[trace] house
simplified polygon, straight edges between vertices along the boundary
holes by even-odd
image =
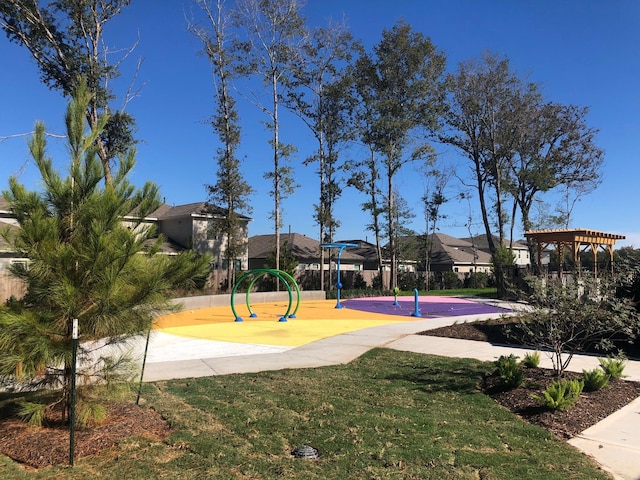
[[[13,264],[20,263],[26,265],[29,259],[19,256],[14,250],[10,244],[5,240],[4,236],[0,236],[0,300],[5,300],[13,295],[19,297],[25,293],[25,288],[21,281],[10,274],[9,267]],[[0,196],[0,231],[5,235],[10,237],[18,231],[18,222],[11,212],[9,204],[3,196]]]
[[[358,247],[351,247],[346,250],[350,253],[358,255],[363,258],[362,265],[362,270],[367,271],[378,271],[378,256],[375,244],[370,243],[365,240],[341,240],[337,243],[355,244]]]
[[[397,242],[400,252],[397,258],[398,271],[403,272],[416,272],[417,266],[414,241],[416,237],[400,237]],[[340,243],[350,243],[358,245],[358,247],[351,248],[350,251],[358,254],[365,258],[364,269],[366,271],[373,270],[378,271],[378,254],[375,244],[360,240],[341,240]],[[383,257],[382,262],[382,271],[390,271],[391,267],[388,252],[388,244],[381,248]]]
[[[191,249],[200,254],[211,254],[214,260],[214,270],[226,270],[227,266],[224,254],[227,239],[222,235],[217,234],[213,226],[217,220],[224,219],[226,215],[226,210],[206,202],[197,202],[188,204],[173,206],[163,203],[156,210],[145,216],[139,228],[154,225],[159,233],[168,239],[162,247],[162,252],[168,254],[174,254],[182,250]],[[248,270],[248,249],[245,249],[243,255],[236,260],[235,270]],[[248,224],[251,218],[246,216],[240,215],[241,227],[245,240],[248,236]],[[133,226],[137,217],[133,213],[123,219],[126,225]]]
[[[321,245],[319,241],[301,234],[293,233],[280,234],[281,259],[286,248],[296,263],[294,275],[300,287],[307,290],[318,290],[321,284],[320,271],[325,273],[325,285],[333,285],[337,268],[336,255],[335,249],[325,249],[324,263],[321,271]],[[371,284],[374,271],[362,271],[366,259],[354,252],[354,248],[348,247],[341,252],[340,261],[341,282],[345,288],[362,288],[366,283]],[[249,238],[249,269],[259,269],[272,264],[275,251],[275,234],[259,235]]]
[[[160,249],[160,254],[173,255],[190,248],[201,254],[211,254],[214,259],[214,268],[218,270],[226,270],[226,262],[224,258],[225,238],[215,234],[211,226],[218,219],[224,218],[226,211],[222,208],[213,206],[204,201],[185,205],[171,206],[164,203],[140,221],[133,213],[124,217],[122,221],[126,227],[142,229],[155,226],[157,233],[163,234],[165,240]],[[0,300],[7,298],[11,295],[23,295],[24,289],[8,271],[10,264],[20,262],[28,263],[28,259],[19,257],[5,240],[0,237]],[[7,232],[18,228],[18,222],[11,212],[7,201],[0,195],[0,228]],[[243,254],[237,261],[236,270],[246,270],[248,266],[248,250],[246,247]],[[245,216],[240,216],[241,226],[245,240],[248,236],[248,223],[251,219]]]
[[[298,263],[296,270],[300,272],[307,271],[320,271],[320,265],[321,251],[320,242],[307,236],[296,233],[280,234],[280,244],[282,249],[286,245],[292,255]],[[248,243],[249,269],[264,268],[274,256],[275,248],[275,234],[251,236]],[[365,259],[360,255],[354,252],[354,248],[346,248],[341,255],[341,271],[362,271]],[[327,272],[332,264],[328,254],[325,254],[325,263],[322,270]]]
[[[430,266],[429,270],[433,272],[439,272],[452,271],[462,275],[474,272],[491,273],[492,260],[490,254],[478,248],[474,243],[441,233],[436,233],[430,236],[431,241]]]
[[[514,257],[516,267],[525,268],[531,266],[531,260],[529,248],[527,244],[521,241],[515,241],[511,242],[505,239],[503,243],[504,246],[512,250]],[[487,253],[491,254],[486,234],[463,239],[475,245],[476,248]],[[493,236],[494,245],[500,245],[499,237]]]

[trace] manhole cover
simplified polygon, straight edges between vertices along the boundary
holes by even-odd
[[[317,459],[319,456],[318,450],[310,446],[306,445],[301,446],[296,448],[292,450],[291,454],[296,458],[311,459]]]

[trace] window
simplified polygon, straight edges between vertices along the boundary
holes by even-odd
[[[241,260],[239,259],[235,259],[234,262],[234,270],[239,271],[237,270],[241,270]],[[221,268],[222,270],[226,270],[228,265],[228,261],[227,259],[223,259],[222,261]]]
[[[313,270],[320,270],[320,264],[318,263],[312,263],[314,264],[310,264],[310,269]]]
[[[13,259],[9,261],[12,266],[19,266],[26,270],[28,269],[29,262],[27,261],[29,260],[17,259]]]
[[[218,239],[218,231],[217,226],[215,221],[210,219],[211,220],[207,220],[206,227],[206,239],[209,240],[217,241]]]

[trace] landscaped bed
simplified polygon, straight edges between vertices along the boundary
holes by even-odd
[[[529,422],[540,426],[563,438],[570,438],[603,419],[636,398],[640,396],[640,383],[613,378],[605,388],[592,392],[583,392],[578,402],[568,410],[551,412],[545,409],[534,399],[534,395],[539,395],[555,378],[552,370],[537,368],[525,368],[525,381],[521,387],[506,390],[498,387],[495,375],[486,377],[482,385],[483,391],[500,404]],[[523,345],[513,336],[505,333],[505,326],[517,326],[518,317],[506,317],[485,321],[459,323],[418,333],[424,335],[488,342],[499,345]],[[625,348],[627,356],[637,355],[637,348],[634,344],[620,343],[620,347]],[[580,374],[572,372],[564,372],[563,377],[568,379],[581,378]]]

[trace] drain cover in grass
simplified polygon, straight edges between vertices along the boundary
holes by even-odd
[[[296,448],[292,450],[291,454],[296,458],[311,459],[317,459],[319,456],[318,450],[310,446],[306,445],[301,446]]]

